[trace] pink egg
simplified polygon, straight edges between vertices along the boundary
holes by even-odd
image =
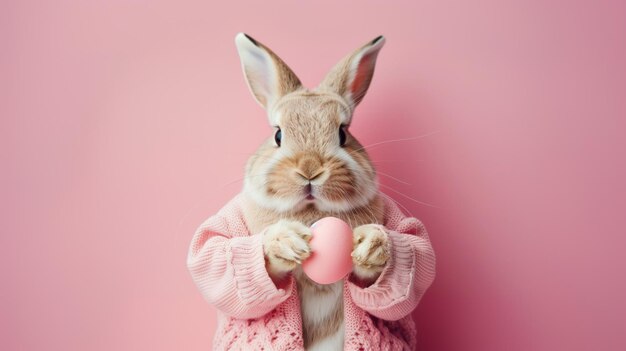
[[[311,256],[302,263],[303,270],[310,279],[320,284],[329,284],[340,280],[352,271],[352,260],[351,255],[353,244],[353,234],[349,225],[342,220],[334,217],[326,217],[317,221],[311,226],[313,234],[310,244],[312,251]]]

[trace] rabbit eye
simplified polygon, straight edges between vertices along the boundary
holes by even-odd
[[[280,147],[281,146],[282,134],[280,127],[276,132],[274,138],[275,141],[277,145],[278,146]]]
[[[340,127],[339,132],[339,138],[340,146],[344,146],[346,142],[346,135],[345,131],[343,127]]]

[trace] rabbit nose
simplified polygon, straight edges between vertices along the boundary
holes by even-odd
[[[309,181],[309,182],[314,180],[320,177],[324,172],[323,168],[322,170],[321,168],[320,170],[312,175],[306,174],[300,170],[296,170],[295,173],[299,176],[305,180]]]
[[[297,164],[297,169],[295,170],[298,175],[306,180],[311,181],[321,176],[324,172],[321,159],[319,157],[311,156],[300,158]]]

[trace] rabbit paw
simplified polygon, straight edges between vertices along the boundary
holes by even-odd
[[[389,240],[387,234],[380,225],[374,224],[367,224],[355,228],[353,232],[353,247],[352,256],[354,267],[353,272],[358,278],[366,280],[375,280],[383,270],[390,257],[390,249]]]
[[[310,240],[312,236],[310,228],[299,222],[288,220],[281,220],[276,223],[268,227],[263,239],[263,248],[268,272],[272,275],[279,277],[292,270],[304,260],[310,256],[311,252],[309,245]]]

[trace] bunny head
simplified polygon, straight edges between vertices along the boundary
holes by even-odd
[[[376,172],[362,146],[350,132],[349,128],[354,110],[366,93],[372,78],[377,56],[385,41],[382,35],[369,42],[341,60],[327,75],[316,89],[308,89],[302,86],[299,79],[285,63],[270,49],[244,33],[236,35],[236,43],[246,80],[255,99],[265,109],[273,131],[247,163],[243,189],[257,204],[278,212],[300,211],[308,208],[328,212],[338,212],[352,210],[368,204],[378,193]]]

